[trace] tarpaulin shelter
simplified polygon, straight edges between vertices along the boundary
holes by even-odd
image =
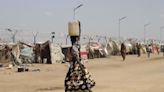
[[[44,43],[37,43],[34,47],[35,61],[37,63],[42,63],[51,64],[57,62],[62,62],[64,59],[64,55],[62,54],[61,47],[57,45],[55,45],[51,43],[49,42],[51,41],[47,41]]]

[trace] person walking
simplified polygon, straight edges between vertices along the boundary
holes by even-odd
[[[151,45],[147,45],[149,46],[146,46],[146,49],[148,58],[150,58],[151,49]]]
[[[142,56],[141,55],[141,49],[140,51],[141,47],[141,44],[137,43],[136,42],[137,52],[138,57]]]
[[[91,88],[95,86],[96,83],[95,82],[92,78],[91,80],[91,76],[90,74],[87,70],[85,66],[81,63],[80,51],[80,32],[79,33],[79,34],[75,35],[70,34],[71,41],[72,45],[70,53],[70,59],[69,57],[70,64],[69,69],[66,75],[64,83],[65,87],[65,92],[92,92]],[[80,21],[79,23],[79,28],[80,28]],[[80,31],[82,30],[79,29],[79,31]]]
[[[121,55],[123,59],[123,62],[125,60],[126,56],[126,47],[124,43],[122,43],[121,46]]]

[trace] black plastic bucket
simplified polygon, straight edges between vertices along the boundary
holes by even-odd
[[[18,68],[18,72],[24,72],[24,68],[20,67]]]

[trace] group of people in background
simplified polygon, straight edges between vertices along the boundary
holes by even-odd
[[[144,52],[146,53],[148,58],[150,58],[150,54],[156,52],[158,54],[161,52],[163,52],[163,57],[164,55],[164,47],[162,44],[161,46],[156,44],[155,46],[152,44],[146,44],[148,45],[144,45],[146,51]],[[124,42],[121,43],[121,48],[120,52],[124,62],[125,58],[126,60],[126,54],[127,54],[126,50],[126,46]],[[143,48],[141,47],[144,46],[139,43],[136,43],[136,53],[138,57],[140,57],[142,52],[141,52]]]

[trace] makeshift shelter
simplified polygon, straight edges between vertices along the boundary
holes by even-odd
[[[114,41],[115,40],[111,40],[108,42],[106,47],[109,55],[116,55],[120,54],[121,45],[120,42]]]
[[[61,46],[62,52],[63,53],[65,57],[64,60],[67,62],[70,60],[68,59],[70,55],[71,51],[71,45],[63,45]]]
[[[10,62],[12,61],[15,65],[19,65],[25,63],[42,63],[51,64],[57,62],[62,62],[64,57],[63,53],[62,55],[61,47],[58,45],[54,45],[49,42],[50,41],[45,41],[47,42],[41,44],[39,43],[35,44],[35,46],[32,46],[27,44],[23,42],[14,43],[10,43],[1,45],[0,54],[0,62],[3,61]]]
[[[96,58],[107,57],[108,55],[107,46],[104,46],[98,42],[89,42],[86,48],[87,48],[89,56],[90,59],[90,56],[94,58]]]
[[[1,45],[2,47],[0,51],[1,51],[1,60],[0,58],[1,63],[7,63],[5,64],[9,63],[8,64],[12,62],[12,64],[17,66],[21,64],[21,60],[19,59],[20,53],[19,44],[17,43],[7,43],[9,44],[5,44]]]
[[[42,44],[38,43],[36,44],[34,48],[35,60],[35,62],[39,63],[43,63],[50,64],[57,62],[62,62],[64,59],[64,55],[62,54],[61,47],[57,45],[52,45],[54,44],[50,43],[50,41],[46,41],[45,43],[40,43]]]
[[[27,47],[26,47],[20,50],[20,58],[23,64],[24,63],[30,63],[34,62],[34,60],[33,55],[34,57],[33,52],[33,48]]]
[[[50,44],[50,52],[52,64],[53,63],[57,62],[60,63],[64,61],[64,56],[62,52],[61,47],[58,45]]]

